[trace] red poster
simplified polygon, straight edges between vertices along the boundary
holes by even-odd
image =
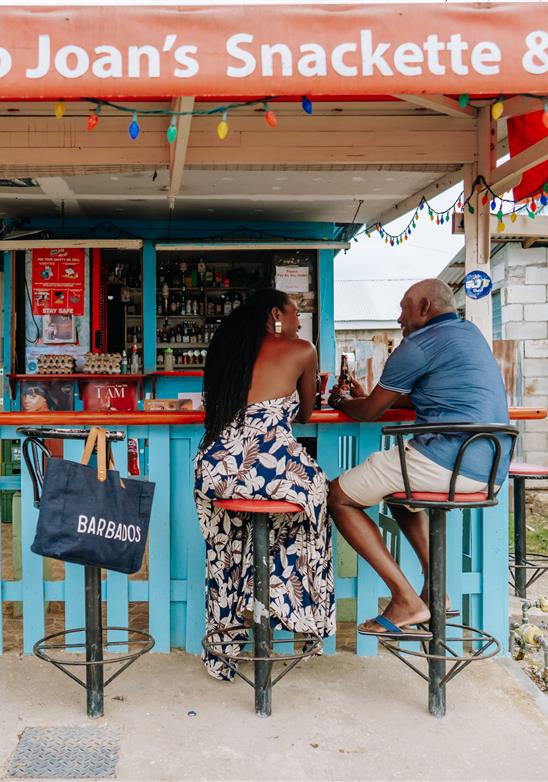
[[[84,410],[97,412],[118,411],[130,411],[137,410],[138,397],[137,392],[137,383],[125,381],[121,379],[105,380],[94,380],[90,378],[90,381],[82,381],[82,394]]]
[[[84,312],[85,266],[85,250],[71,248],[69,249],[33,249],[32,254],[32,311],[34,315],[45,315],[54,314],[82,316]]]

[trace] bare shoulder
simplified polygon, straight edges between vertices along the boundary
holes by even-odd
[[[302,339],[296,338],[295,339],[287,340],[287,343],[291,350],[293,350],[296,354],[300,355],[304,358],[315,356],[317,352],[315,347],[310,341]]]

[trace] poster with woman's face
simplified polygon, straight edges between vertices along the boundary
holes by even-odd
[[[74,383],[70,381],[59,380],[43,381],[37,381],[21,382],[21,409],[26,412],[69,411],[74,411]]]

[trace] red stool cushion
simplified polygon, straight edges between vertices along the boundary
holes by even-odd
[[[295,503],[283,501],[273,500],[227,499],[214,500],[214,505],[230,511],[237,511],[251,513],[268,513],[272,514],[291,513],[298,513],[303,512],[303,507]]]
[[[484,502],[488,497],[487,492],[479,492],[475,493],[456,493],[452,502],[466,504],[478,502]],[[439,502],[448,501],[449,493],[420,492],[411,492],[412,500],[419,502],[422,501],[435,501]],[[389,501],[390,498],[399,499],[407,499],[406,492],[399,492],[386,496],[385,500]]]
[[[509,470],[509,477],[525,477],[530,476],[535,477],[544,476],[548,477],[548,467],[536,464],[522,463],[511,463]]]

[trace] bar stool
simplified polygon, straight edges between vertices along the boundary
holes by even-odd
[[[429,510],[429,600],[431,641],[427,652],[425,646],[421,652],[401,648],[393,639],[380,640],[381,644],[427,681],[429,685],[429,713],[440,718],[446,713],[445,685],[470,663],[495,656],[500,650],[500,642],[484,630],[454,623],[448,626],[460,629],[462,636],[446,638],[445,598],[446,594],[446,514],[448,510],[455,509],[490,507],[497,505],[495,482],[502,448],[496,435],[509,435],[512,439],[512,452],[518,432],[515,427],[499,424],[433,424],[429,425],[395,426],[383,427],[382,434],[396,436],[405,491],[392,494],[384,498],[389,505],[400,505]],[[414,492],[410,485],[405,455],[403,436],[422,434],[466,435],[459,449],[447,493],[429,492]],[[463,458],[468,447],[482,438],[493,445],[493,455],[486,491],[473,493],[456,493],[455,488]],[[452,642],[461,642],[466,639],[477,647],[469,656],[458,656],[448,644]],[[428,660],[428,675],[413,665],[405,656],[423,657]],[[446,664],[448,660],[454,664],[446,674]]]
[[[218,627],[208,632],[202,642],[203,648],[210,654],[224,661],[228,667],[255,689],[255,711],[258,716],[267,717],[271,715],[271,688],[301,660],[320,653],[323,639],[311,633],[301,634],[292,642],[302,646],[301,650],[292,654],[273,654],[273,643],[288,643],[288,640],[273,641],[270,623],[270,589],[269,514],[303,513],[303,508],[295,503],[283,501],[236,499],[221,499],[213,502],[216,507],[233,512],[252,514],[253,526],[253,620],[251,626]],[[240,653],[249,642],[248,638],[241,640],[233,638],[247,629],[253,629],[253,655],[244,659],[254,662],[254,680],[250,679],[238,669],[237,662],[242,660]],[[286,661],[291,663],[272,681],[272,663]],[[226,645],[241,646],[237,654],[223,650]]]
[[[513,479],[514,495],[514,551],[509,553],[509,563],[510,575],[516,596],[526,599],[526,589],[548,570],[548,555],[533,553],[528,557],[527,553],[526,540],[526,514],[525,491],[525,480],[537,480],[548,479],[548,468],[541,465],[514,462],[510,465],[509,478]],[[527,579],[528,571],[533,571],[531,576]]]
[[[140,629],[129,627],[104,627],[102,621],[101,568],[85,565],[84,569],[85,589],[85,627],[68,629],[53,633],[37,641],[33,647],[33,653],[39,658],[53,665],[86,690],[87,714],[89,718],[96,718],[104,715],[104,688],[139,658],[154,647],[155,641],[151,635]],[[90,432],[84,429],[67,429],[19,427],[17,433],[25,436],[22,447],[22,453],[33,487],[34,507],[39,508],[44,477],[44,461],[52,456],[44,441],[48,439],[71,440],[86,440]],[[125,432],[107,431],[107,463],[110,456],[110,445],[112,441],[125,440]],[[111,631],[123,632],[127,637],[127,641],[112,641],[105,638],[105,634]],[[73,652],[81,649],[85,650],[85,660],[59,656],[65,650]],[[117,646],[127,646],[128,650],[124,653],[105,659],[103,654]],[[65,636],[85,633],[85,642],[68,643]],[[74,674],[70,669],[76,667],[85,667],[85,680]],[[120,666],[105,679],[105,665]]]

